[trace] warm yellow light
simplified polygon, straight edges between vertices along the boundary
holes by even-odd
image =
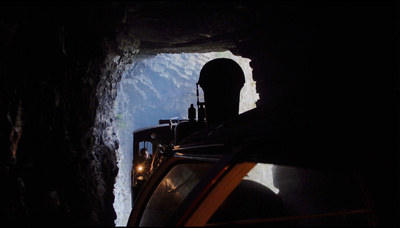
[[[138,171],[142,171],[143,169],[143,167],[142,166],[138,166]]]

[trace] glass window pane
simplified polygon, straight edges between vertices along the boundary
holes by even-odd
[[[263,224],[293,226],[335,226],[368,225],[368,211],[365,206],[358,182],[351,173],[337,171],[309,169],[277,165],[259,163],[253,168],[233,192],[229,196],[211,218],[208,223],[225,225],[239,223],[247,220],[248,224]]]
[[[184,164],[179,164],[172,168],[159,184],[149,200],[144,211],[140,224],[140,226],[157,226],[164,225],[177,209],[180,204],[182,203],[185,198],[196,185],[204,174],[213,166],[213,163],[188,163]]]

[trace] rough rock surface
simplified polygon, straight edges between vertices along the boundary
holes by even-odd
[[[398,226],[399,203],[398,192],[398,85],[398,2],[393,1],[359,2],[312,1],[308,2],[265,1],[201,2],[138,1],[129,2],[1,2],[0,8],[0,137],[2,192],[0,198],[2,225],[51,225],[114,226],[115,217],[113,188],[118,170],[115,151],[119,146],[112,128],[114,121],[110,110],[117,93],[117,86],[125,67],[136,59],[159,53],[204,52],[229,50],[233,53],[250,59],[260,99],[257,105],[278,105],[283,110],[300,114],[295,121],[319,131],[315,134],[327,141],[316,143],[327,156],[337,156],[350,160],[359,165],[373,198],[381,224]],[[314,163],[312,154],[303,154]],[[384,176],[393,181],[384,181]]]

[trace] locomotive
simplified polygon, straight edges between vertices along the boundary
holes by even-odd
[[[132,192],[132,205],[138,193],[149,176],[173,150],[179,148],[182,143],[186,145],[190,135],[201,130],[211,129],[218,123],[230,118],[237,116],[239,111],[239,105],[240,91],[245,81],[243,72],[239,65],[233,60],[225,58],[221,58],[209,62],[202,70],[202,76],[196,84],[197,107],[197,111],[193,104],[188,108],[188,119],[163,119],[159,120],[159,125],[151,127],[139,129],[133,132],[133,166],[131,174]],[[205,101],[200,102],[199,85],[203,90],[205,100],[207,99],[207,120],[206,118]],[[145,150],[152,155],[150,159],[143,159]],[[220,66],[225,72],[219,72]],[[224,85],[225,90],[221,90],[221,85]]]
[[[290,125],[288,112],[282,112],[279,106],[261,106],[238,115],[240,91],[244,83],[244,74],[239,65],[231,59],[220,58],[212,60],[203,66],[197,86],[197,113],[193,103],[188,109],[188,119],[159,119],[159,125],[140,129],[133,132],[132,205],[128,226],[222,226],[226,225],[245,226],[254,225],[271,226],[320,226],[335,225],[342,226],[367,225],[376,226],[376,215],[366,186],[356,171],[350,168],[338,157],[327,157],[320,153],[311,153],[313,160],[306,154],[292,153],[288,157],[289,151],[319,150],[325,141],[314,141],[308,145],[309,131],[299,132],[304,128]],[[204,93],[204,102],[199,102],[199,85]],[[265,177],[265,173],[273,173],[273,181]],[[279,189],[278,193],[271,190],[271,186],[270,182]]]

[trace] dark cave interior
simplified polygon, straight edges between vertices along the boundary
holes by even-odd
[[[106,113],[115,96],[115,84],[119,82],[118,72],[127,62],[159,53],[193,53],[230,50],[233,54],[249,58],[260,99],[256,105],[278,110],[273,117],[266,116],[272,123],[274,116],[294,114],[292,121],[304,128],[305,136],[299,138],[301,148],[288,147],[285,156],[301,154],[309,163],[318,163],[318,157],[325,156],[350,166],[360,172],[367,185],[377,212],[379,225],[399,226],[399,130],[398,57],[399,3],[395,1],[238,1],[217,2],[151,1],[29,2],[11,1],[1,3],[0,123],[1,169],[2,192],[1,197],[1,225],[34,226],[42,225],[97,226],[114,226],[115,217],[113,188],[118,171],[115,154],[119,142],[107,143],[101,135],[107,124],[96,120],[97,113]]]

